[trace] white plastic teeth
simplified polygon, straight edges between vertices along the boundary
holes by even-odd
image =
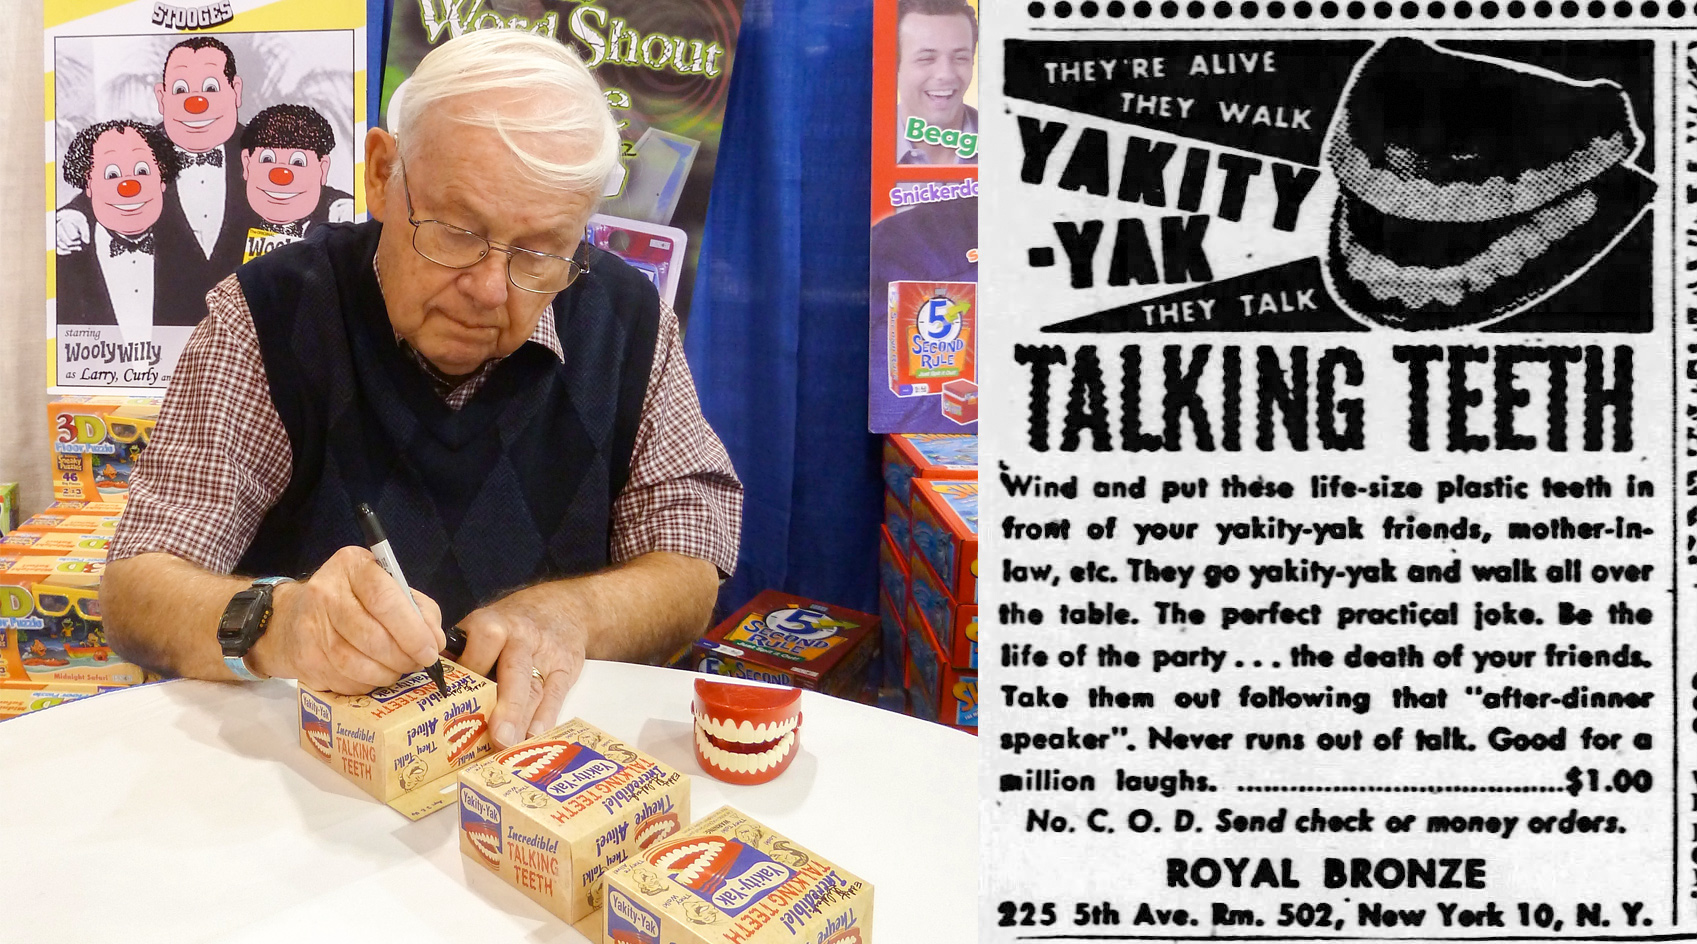
[[[743,774],[756,774],[775,766],[786,758],[795,744],[796,738],[793,730],[782,735],[773,747],[757,753],[736,753],[719,748],[709,740],[704,729],[698,726],[696,730],[696,743],[701,756],[708,762],[725,771]]]
[[[694,714],[695,724],[717,739],[736,743],[756,744],[775,741],[794,730],[799,722],[799,714],[778,722],[756,725],[746,720],[739,722],[730,719],[718,720],[698,712]]]
[[[546,744],[518,751],[507,760],[509,767],[517,776],[526,778],[535,776],[566,749],[566,744]]]
[[[699,843],[690,843],[668,851],[654,864],[667,869],[676,868],[678,863],[687,858],[693,857],[692,861],[675,876],[675,880],[682,884],[689,885],[698,879],[703,872],[707,870],[726,847],[722,841],[706,840]]]

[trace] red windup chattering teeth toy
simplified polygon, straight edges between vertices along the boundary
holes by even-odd
[[[704,773],[724,782],[742,785],[762,784],[773,780],[789,766],[798,751],[801,691],[796,688],[730,683],[696,679],[693,707],[696,757]]]

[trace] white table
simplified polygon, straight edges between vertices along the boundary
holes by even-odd
[[[578,942],[583,937],[459,852],[455,806],[413,822],[372,799],[299,747],[294,684],[275,680],[252,685],[176,681],[93,697],[0,723],[0,884],[14,904],[0,921],[6,941],[237,941]],[[875,886],[874,938],[883,943],[977,940],[977,740],[945,727],[809,692],[803,695],[801,753],[776,782],[751,788],[726,785],[701,774],[692,754],[691,674],[646,666],[591,662],[564,703],[561,719],[579,716],[691,776],[693,817],[729,803]]]

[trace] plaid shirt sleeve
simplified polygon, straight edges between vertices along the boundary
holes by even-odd
[[[723,444],[703,417],[690,371],[682,350],[679,326],[675,312],[662,301],[659,331],[647,390],[632,456],[629,479],[612,508],[611,559],[619,563],[650,551],[665,550],[709,561],[727,578],[735,569],[739,544],[743,491]]]
[[[234,276],[225,279],[207,295],[209,314],[195,328],[177,364],[153,434],[132,475],[129,497],[108,556],[112,561],[154,551],[167,552],[218,573],[229,573],[243,555],[265,515],[285,490],[292,473],[292,453],[287,433],[271,399],[252,314]]]

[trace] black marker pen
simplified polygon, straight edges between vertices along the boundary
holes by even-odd
[[[384,570],[398,583],[405,597],[422,619],[422,613],[412,595],[410,588],[383,529],[373,510],[365,503],[360,503],[356,509],[356,516],[368,547]],[[425,670],[443,696],[448,694],[442,662],[439,658]]]

